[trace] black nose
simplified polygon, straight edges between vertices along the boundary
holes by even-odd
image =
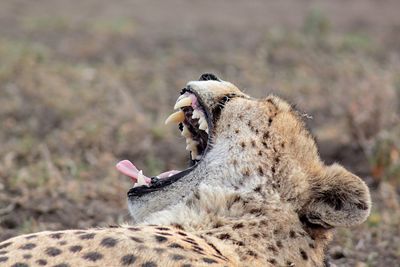
[[[213,80],[221,82],[221,80],[215,75],[211,73],[204,73],[206,74],[202,74],[199,79],[199,81],[204,81]]]

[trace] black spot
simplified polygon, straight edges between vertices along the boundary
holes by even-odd
[[[229,239],[231,237],[230,234],[226,233],[223,233],[219,235],[216,237],[222,240]]]
[[[37,264],[41,266],[43,266],[47,265],[47,261],[43,259],[40,259],[36,261]]]
[[[266,248],[269,250],[275,253],[277,252],[277,248],[275,246],[271,245],[270,245]]]
[[[268,148],[268,144],[264,141],[262,141],[262,145],[266,148]]]
[[[223,226],[222,222],[218,222],[220,221],[216,222],[214,225],[214,228],[219,228]]]
[[[54,247],[48,247],[45,251],[46,254],[53,257],[61,254],[63,252],[59,249]]]
[[[26,244],[21,246],[20,249],[26,250],[30,250],[36,247],[36,244],[32,243],[28,243]]]
[[[235,224],[234,224],[232,228],[235,229],[239,229],[244,227],[243,223],[237,223]]]
[[[172,226],[180,230],[184,230],[183,226],[179,224],[175,223],[173,224],[172,225]]]
[[[267,132],[263,134],[263,139],[268,139],[270,137],[270,133],[268,132]]]
[[[273,166],[271,167],[271,171],[274,175],[276,171],[275,166]]]
[[[163,248],[154,248],[154,249],[157,254],[161,254],[165,252],[165,249]]]
[[[157,242],[162,243],[166,242],[168,239],[166,237],[158,235],[156,235],[154,236]]]
[[[182,240],[186,242],[187,242],[194,245],[198,245],[198,243],[193,239],[188,237]]]
[[[145,262],[145,263],[140,266],[142,267],[157,267],[157,264],[154,262]]]
[[[90,261],[97,262],[95,261],[99,260],[103,258],[103,255],[97,252],[88,252],[90,253],[86,253],[83,257],[83,259]]]
[[[24,254],[23,257],[24,259],[28,259],[32,258],[32,255],[30,254]]]
[[[245,148],[246,146],[245,142],[241,142],[240,145],[242,148]]]
[[[282,240],[278,240],[276,243],[276,244],[278,248],[282,248],[283,246],[282,242],[280,241]]]
[[[205,263],[210,264],[217,263],[217,261],[213,259],[209,258],[204,258],[202,259]]]
[[[6,262],[8,259],[8,257],[0,257],[0,262]]]
[[[24,263],[22,263],[18,262],[20,263],[16,263],[11,266],[12,267],[28,267],[30,266]]]
[[[221,256],[223,256],[221,252],[215,245],[211,243],[206,243],[213,248],[215,252]]]
[[[181,245],[176,243],[173,243],[168,246],[168,247],[172,248],[176,248],[183,249],[183,245],[182,247]]]
[[[57,244],[62,246],[67,244],[67,242],[65,241],[59,241]]]
[[[82,240],[89,240],[94,238],[95,234],[96,233],[88,233],[90,234],[85,234],[80,236],[79,238]]]
[[[253,139],[251,142],[252,147],[255,147],[256,145],[255,141]]]
[[[128,254],[126,255],[121,258],[121,261],[122,265],[126,266],[129,265],[134,264],[136,260],[137,259],[135,255],[131,254]]]
[[[109,237],[107,237],[103,239],[102,240],[100,244],[101,246],[111,248],[109,247],[113,247],[117,244],[117,240],[113,238]]]
[[[302,249],[300,249],[300,253],[302,258],[304,259],[302,260],[308,260],[308,256],[306,252]]]
[[[253,237],[257,239],[261,236],[257,233],[255,233],[251,235],[253,236]]]
[[[192,267],[192,265],[190,264],[184,264],[180,267]]]
[[[69,249],[71,252],[76,253],[81,251],[82,250],[82,246],[76,245],[75,246],[71,246]]]
[[[61,263],[61,264],[54,265],[53,267],[70,267],[70,265],[65,263]]]
[[[193,248],[194,250],[203,251],[205,250],[201,247],[197,245],[194,245]]]
[[[270,258],[272,259],[268,259],[268,262],[275,265],[277,262],[274,258]]]
[[[260,155],[261,157],[263,153],[260,149],[258,152],[259,157]]]
[[[177,233],[182,236],[186,236],[188,235],[184,232],[178,231]]]
[[[240,132],[239,129],[236,129],[235,132],[237,134]]]
[[[309,247],[313,249],[315,249],[315,247],[314,243],[309,243]]]
[[[203,251],[195,248],[193,248],[193,251],[201,255],[205,255]]]
[[[34,235],[30,235],[25,237],[27,240],[32,239],[37,237],[37,235],[33,234]]]
[[[128,229],[131,231],[140,231],[140,228],[134,227],[129,227]]]
[[[181,255],[177,254],[173,254],[172,256],[171,254],[171,259],[175,261],[179,261],[180,260],[185,259],[185,257]]]
[[[263,168],[260,166],[258,168],[258,172],[260,176],[263,176],[264,174]]]
[[[110,225],[107,227],[112,228],[119,228],[121,226],[115,225]]]
[[[258,257],[258,254],[256,252],[249,250],[245,253],[248,255],[254,257]]]
[[[262,213],[262,209],[260,208],[253,208],[255,209],[251,209],[250,212],[252,214],[258,214]]]
[[[273,118],[269,118],[268,122],[268,126],[271,126],[273,120],[271,119]]]
[[[289,234],[290,238],[296,238],[296,233],[292,230],[290,230]]]
[[[63,234],[61,233],[53,233],[55,234],[51,234],[50,237],[54,239],[60,239],[61,238]]]
[[[143,243],[143,240],[139,238],[135,237],[132,237],[131,235],[130,239],[138,243]]]
[[[233,241],[233,245],[234,244],[238,246],[244,246],[244,242],[240,241]]]
[[[171,229],[164,227],[158,227],[155,229],[162,231],[168,231]]]

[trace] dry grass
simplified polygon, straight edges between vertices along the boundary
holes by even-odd
[[[166,169],[181,168],[186,165],[184,145],[174,129],[164,127],[163,120],[169,112],[180,88],[190,79],[195,79],[203,72],[212,71],[235,83],[252,95],[262,97],[272,92],[288,99],[313,118],[307,120],[318,140],[324,160],[328,162],[338,161],[364,178],[372,189],[374,204],[372,215],[364,225],[351,229],[338,229],[336,244],[329,252],[339,266],[393,266],[400,260],[400,217],[399,197],[400,187],[400,131],[399,127],[400,95],[400,66],[397,40],[393,38],[391,29],[378,37],[372,32],[336,31],[331,21],[321,12],[313,11],[304,17],[299,28],[273,27],[250,33],[248,25],[237,24],[236,28],[225,27],[226,21],[221,21],[224,31],[211,19],[214,24],[199,22],[183,33],[173,29],[181,23],[180,19],[169,20],[162,31],[143,24],[136,13],[130,16],[100,0],[99,8],[107,7],[107,15],[95,15],[90,19],[84,15],[92,6],[65,8],[65,13],[53,15],[41,15],[36,6],[28,8],[19,16],[4,15],[0,43],[0,240],[17,234],[46,229],[99,226],[121,222],[128,219],[125,201],[129,180],[116,174],[114,165],[118,160],[129,158],[151,175]],[[12,3],[2,2],[3,10],[9,10]],[[56,7],[47,2],[49,11]],[[154,17],[162,21],[162,11],[159,15]]]

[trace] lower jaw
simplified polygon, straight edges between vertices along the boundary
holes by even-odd
[[[170,177],[162,179],[158,179],[157,182],[152,182],[150,187],[146,186],[135,187],[130,189],[127,194],[129,199],[133,199],[150,193],[159,191],[165,188],[166,188],[179,180],[183,177],[187,175],[196,168],[198,164],[195,164],[187,169],[180,172]]]

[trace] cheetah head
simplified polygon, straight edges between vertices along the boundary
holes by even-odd
[[[133,179],[136,184],[128,193],[128,202],[131,215],[139,223],[151,214],[187,201],[200,188],[205,188],[209,191],[215,191],[216,196],[215,201],[223,193],[233,193],[248,197],[261,192],[262,198],[273,198],[289,204],[303,222],[325,228],[354,225],[363,222],[370,212],[370,195],[367,187],[361,179],[337,164],[327,166],[320,160],[314,139],[304,125],[301,114],[280,98],[273,96],[262,99],[255,99],[242,92],[234,85],[218,78],[212,74],[203,74],[198,81],[190,81],[181,92],[175,106],[176,112],[167,119],[167,123],[176,123],[186,140],[187,148],[190,152],[191,165],[184,171],[170,171],[151,178],[145,176],[128,161],[119,162],[118,168]]]

